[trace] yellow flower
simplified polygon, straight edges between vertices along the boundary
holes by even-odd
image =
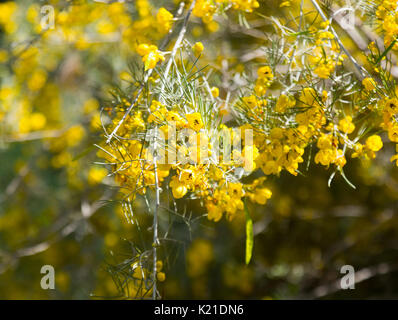
[[[163,61],[165,60],[164,56],[162,52],[158,50],[157,46],[153,45],[144,44],[140,44],[137,48],[137,53],[142,56],[142,61],[144,62],[145,66],[145,71],[155,68],[155,67],[159,61]]]
[[[253,10],[254,9],[259,7],[260,5],[258,1],[254,0],[235,0],[233,1],[232,1],[234,10],[235,9],[240,10],[248,12],[252,12]]]
[[[361,156],[363,153],[363,145],[359,143],[356,143],[354,146],[354,153],[351,155],[353,159],[354,158]]]
[[[236,198],[240,199],[242,197],[243,193],[242,188],[242,184],[240,183],[229,183],[228,186],[228,193],[232,198]]]
[[[394,115],[398,113],[398,99],[394,98],[390,99],[388,99],[385,104],[386,111]]]
[[[34,71],[27,83],[30,90],[33,91],[37,91],[41,89],[44,85],[47,79],[47,74],[45,70],[40,69],[35,71]]]
[[[166,277],[164,272],[158,272],[156,276],[157,276],[157,280],[161,282],[165,281]]]
[[[155,48],[155,50],[157,49],[156,46],[149,45],[147,44],[140,44],[137,48],[136,50],[137,52],[140,56],[144,56],[148,54],[149,52]]]
[[[204,23],[208,23],[213,20],[213,15],[217,9],[214,5],[212,0],[197,0],[192,12],[194,16],[198,17],[202,19]]]
[[[282,94],[279,97],[275,107],[275,111],[281,113],[286,111],[286,109],[293,107],[295,104],[295,100],[293,99],[291,99],[287,96]]]
[[[366,141],[366,147],[372,151],[376,152],[380,150],[383,146],[383,143],[380,137],[381,136],[375,135],[371,135],[373,136],[368,137]]]
[[[272,70],[269,66],[262,66],[264,67],[260,67],[257,71],[258,76],[260,79],[264,79],[269,80],[273,79],[273,75]]]
[[[392,156],[390,160],[391,162],[396,161],[396,165],[398,166],[398,154],[397,154],[393,156]]]
[[[176,112],[175,111],[171,111],[167,113],[166,118],[166,120],[172,125],[177,127],[175,128],[179,128],[183,127],[186,122],[187,121]]]
[[[318,75],[320,78],[325,79],[329,78],[330,74],[333,72],[334,68],[333,64],[320,64],[314,69],[314,73]]]
[[[170,187],[172,188],[172,191],[174,198],[178,199],[183,197],[188,191],[188,189],[186,185],[186,183],[182,182],[175,176],[174,175],[170,183]]]
[[[283,7],[287,7],[291,6],[291,5],[290,1],[283,1],[280,5],[281,9]]]
[[[257,100],[255,96],[253,94],[252,96],[244,97],[242,99],[243,103],[250,108],[254,108],[257,104]]]
[[[30,124],[30,128],[33,130],[39,130],[44,128],[46,124],[46,117],[41,113],[32,113],[30,119],[31,120]]]
[[[156,16],[157,24],[158,31],[162,33],[167,33],[171,28],[173,17],[173,16],[168,10],[164,8],[160,8]]]
[[[115,28],[114,24],[111,23],[107,21],[102,20],[97,24],[96,28],[98,32],[98,33],[103,34],[108,34],[114,32],[115,32],[116,28]]]
[[[394,154],[396,155],[392,156],[390,160],[391,162],[396,161],[396,165],[398,166],[398,154]],[[398,152],[398,143],[396,146],[396,152]]]
[[[334,161],[336,165],[340,167],[344,167],[344,166],[346,163],[346,159],[343,153],[343,150],[339,149],[338,149],[336,153],[336,157],[335,161]]]
[[[371,78],[367,77],[368,78],[363,79],[362,83],[365,88],[366,91],[372,91],[376,89],[376,85],[375,81]]]
[[[323,135],[318,139],[317,143],[317,147],[320,149],[327,149],[331,148],[333,143],[333,139],[332,135]]]
[[[216,87],[212,87],[211,90],[212,95],[215,99],[216,98],[219,96],[219,89]]]
[[[203,129],[203,124],[200,113],[196,112],[196,113],[186,115],[188,122],[189,127],[194,130],[198,132],[202,127]]]
[[[315,163],[320,163],[325,166],[327,166],[331,164],[329,163],[333,163],[336,158],[336,154],[335,150],[331,149],[321,149],[315,156]]]
[[[304,88],[300,96],[300,101],[306,106],[315,106],[319,105],[317,98],[317,95],[316,91],[312,88]]]
[[[163,267],[163,262],[160,260],[159,259],[156,263],[156,269],[157,271],[161,271]]]
[[[218,206],[211,202],[207,202],[206,206],[208,213],[208,219],[216,222],[220,220],[222,217],[222,211],[219,206]]]
[[[255,190],[255,192],[250,194],[249,196],[252,201],[262,205],[266,204],[267,200],[271,198],[272,194],[271,190],[270,190],[267,188],[262,188]]]
[[[193,46],[192,48],[195,54],[198,55],[204,50],[204,46],[203,46],[202,42],[196,42]]]
[[[355,126],[352,122],[352,117],[350,116],[346,116],[345,118],[339,121],[339,130],[345,133],[349,134],[353,132],[355,128]]]
[[[398,142],[398,125],[395,125],[391,127],[388,130],[388,135],[389,139],[393,142]]]
[[[268,161],[266,161],[261,167],[265,175],[276,174],[278,174],[282,169],[282,168],[276,161],[272,160]]]

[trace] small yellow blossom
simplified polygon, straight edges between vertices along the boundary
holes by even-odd
[[[271,80],[273,79],[273,75],[272,70],[269,66],[263,66],[258,69],[257,72],[259,79],[264,79]]]
[[[383,146],[383,143],[380,137],[381,136],[375,135],[371,135],[373,136],[368,137],[366,141],[366,145],[368,149],[375,152],[379,151]]]
[[[219,89],[216,87],[212,87],[211,90],[212,95],[215,99],[216,98],[219,96]]]
[[[204,46],[203,46],[202,42],[196,42],[192,47],[192,49],[196,55],[198,55],[204,50]]]
[[[365,88],[366,91],[372,91],[376,89],[376,85],[375,81],[371,78],[367,77],[368,78],[363,79],[362,83]]]
[[[352,133],[355,129],[355,125],[352,122],[352,117],[350,116],[346,116],[345,118],[339,121],[339,130],[347,134],[348,134]]]
[[[173,15],[166,9],[164,8],[160,8],[156,16],[157,24],[158,31],[162,33],[167,33],[171,28],[172,23],[173,19]]]
[[[196,112],[197,113],[187,114],[186,117],[187,118],[189,127],[197,132],[202,128],[203,128],[203,124],[202,119],[200,113]]]
[[[144,44],[140,44],[137,48],[137,53],[142,56],[142,61],[144,62],[145,66],[145,71],[155,68],[155,67],[159,61],[163,61],[165,60],[164,56],[162,52],[158,50],[157,46],[153,45]]]

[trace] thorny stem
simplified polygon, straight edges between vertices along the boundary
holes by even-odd
[[[154,301],[157,297],[157,248],[159,242],[158,235],[158,211],[160,204],[160,192],[158,175],[157,164],[157,128],[155,128],[155,134],[154,149],[156,153],[154,157],[154,164],[155,186],[155,205],[153,217],[153,293],[152,295]],[[184,22],[172,51],[172,52],[167,64],[164,77],[166,81],[172,64],[177,51],[181,44],[184,38],[186,32],[188,21],[194,7],[196,0],[194,0],[191,4],[185,17]],[[162,82],[161,93],[164,89],[165,82]],[[184,5],[181,5],[179,11],[182,11]]]
[[[157,261],[157,246],[159,241],[158,236],[158,211],[160,204],[160,191],[158,178],[157,165],[157,128],[155,129],[154,146],[155,151],[154,162],[155,187],[155,205],[153,217],[153,300],[156,300],[157,296],[157,265],[156,267]]]
[[[135,98],[115,128],[109,136],[106,142],[108,144],[109,144],[113,137],[117,132],[127,117],[130,113],[133,107],[134,107],[138,100],[144,88],[145,84],[146,83],[153,72],[154,69],[150,69],[145,76],[143,82],[140,87],[137,93]]]
[[[367,70],[360,66],[353,56],[350,53],[343,44],[339,37],[337,33],[331,25],[330,27],[331,31],[333,34],[336,40],[341,48],[350,59],[353,64],[359,73],[360,77],[364,78],[366,73],[368,73]],[[326,16],[320,7],[316,0],[311,0],[312,3],[322,18],[325,22],[329,20],[327,18]]]
[[[186,15],[182,26],[177,39],[173,48],[164,73],[164,79],[161,87],[161,91],[159,92],[163,92],[165,84],[167,80],[173,61],[178,49],[180,46],[184,38],[187,29],[187,25],[191,14],[195,5],[196,1],[197,0],[193,0],[190,6]],[[161,97],[161,102],[163,102],[162,99]]]
[[[125,113],[122,118],[112,132],[108,137],[108,138],[106,142],[108,145],[112,139],[119,129],[137,102],[145,86],[145,85],[152,74],[154,69],[150,69],[146,74],[142,83],[134,99]],[[173,31],[173,29],[171,29],[166,37],[160,47],[160,50],[164,50],[170,40],[170,36]],[[177,16],[180,16],[182,12],[184,6],[184,2],[183,1],[180,5],[179,10],[178,8]],[[190,14],[192,10],[191,11],[191,7],[187,14],[188,18]],[[184,24],[188,23],[187,22],[187,19],[186,18]],[[186,25],[185,28],[186,30]]]

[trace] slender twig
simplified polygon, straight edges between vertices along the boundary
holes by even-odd
[[[162,93],[164,89],[165,85],[167,81],[168,75],[170,71],[174,58],[184,38],[186,32],[189,19],[195,5],[196,1],[197,0],[193,0],[190,6],[186,15],[182,26],[177,39],[172,50],[171,54],[166,67],[164,74],[164,80],[163,80],[160,92]],[[163,102],[163,98],[161,98],[161,102]]]
[[[137,102],[145,86],[145,85],[152,74],[154,69],[149,69],[151,70],[148,70],[140,87],[137,92],[136,96],[125,113],[122,118],[112,132],[108,137],[108,138],[106,142],[108,145],[114,136],[118,131],[120,127],[131,112],[131,111]],[[173,31],[173,29],[171,29],[161,45],[159,49],[164,50],[170,40],[170,36]],[[180,5],[177,15],[179,15],[184,7],[183,1]],[[190,14],[190,12],[188,12],[188,18]]]
[[[381,263],[374,266],[368,267],[361,269],[355,273],[355,284],[357,284],[375,277],[378,276],[383,275],[394,272],[398,269],[398,265],[396,264]],[[340,291],[342,290],[341,283],[341,279],[335,280],[335,282],[317,287],[312,291],[310,298],[314,299],[318,299]]]
[[[356,60],[346,48],[340,39],[337,33],[331,25],[330,29],[339,45],[341,48],[349,58],[359,73],[360,77],[360,78],[364,78],[366,74],[368,74],[367,70],[360,66]],[[328,21],[327,17],[326,16],[319,5],[316,0],[311,0],[312,3],[324,21]]]
[[[43,236],[46,240],[21,248],[11,253],[0,250],[0,274],[4,273],[9,267],[17,263],[21,258],[34,255],[45,251],[54,244],[60,241],[76,231],[76,230],[82,223],[82,221],[86,221],[110,200],[114,195],[112,191],[106,191],[100,199],[90,204],[86,201],[82,202],[80,215],[76,216],[77,212],[72,212],[61,217],[53,223],[49,231]]]
[[[14,136],[9,137],[7,136],[3,138],[4,142],[8,143],[21,142],[40,140],[50,138],[57,138],[59,137],[67,131],[67,128],[63,129],[57,130],[52,130],[38,131],[26,134],[21,134]]]
[[[157,128],[155,129],[154,146],[155,153],[154,158],[154,164],[155,186],[155,205],[153,217],[153,300],[156,300],[157,296],[157,248],[159,240],[158,237],[158,211],[160,204],[160,192],[158,176],[157,163]]]

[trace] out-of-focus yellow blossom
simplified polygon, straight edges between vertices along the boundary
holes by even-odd
[[[157,280],[161,282],[165,281],[166,277],[165,273],[163,272],[159,272],[155,275],[157,276]]]
[[[106,177],[107,173],[107,169],[102,167],[92,167],[89,169],[88,176],[88,180],[89,184],[94,185],[98,184]]]
[[[380,150],[383,146],[383,143],[380,137],[381,136],[375,135],[371,135],[373,136],[368,137],[366,141],[366,147],[372,151],[376,152]]]
[[[10,34],[15,32],[17,28],[16,21],[13,19],[14,13],[15,15],[18,9],[18,4],[13,1],[6,1],[8,2],[0,3],[0,24],[4,29],[6,33]]]
[[[198,55],[204,50],[204,46],[203,46],[202,42],[196,42],[192,47],[193,52],[197,55]]]
[[[212,95],[215,99],[216,98],[219,96],[219,88],[215,87],[212,87],[211,90]]]
[[[171,28],[173,19],[173,15],[166,9],[162,7],[162,8],[159,9],[157,15],[156,14],[157,25],[158,31],[161,33],[167,33]]]
[[[197,0],[193,9],[192,13],[197,17],[202,18],[202,20],[206,23],[212,21],[214,13],[215,13],[217,8],[215,6],[213,1],[209,0]]]
[[[206,270],[213,259],[214,258],[214,254],[212,246],[210,242],[206,240],[202,239],[198,239],[193,241],[190,247],[187,252],[186,256],[187,260],[188,275],[192,277],[196,277],[202,275]]]
[[[47,74],[44,70],[40,69],[39,70],[35,70],[35,71],[31,76],[28,82],[28,88],[33,91],[37,91],[41,89],[45,83],[47,78]]]
[[[6,62],[8,58],[8,54],[6,50],[0,49],[0,63],[2,63]]]

